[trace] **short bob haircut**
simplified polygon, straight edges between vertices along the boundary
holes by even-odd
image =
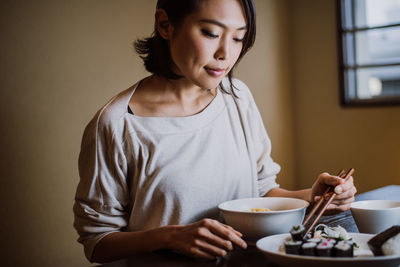
[[[143,59],[146,70],[153,74],[169,79],[178,79],[182,77],[172,71],[173,62],[170,55],[168,41],[161,37],[155,25],[153,34],[150,37],[136,40],[134,44],[136,51],[140,56]],[[158,0],[156,8],[165,10],[168,16],[169,21],[173,26],[178,28],[189,14],[196,12],[200,6],[202,0]],[[244,37],[242,50],[235,65],[228,74],[228,78],[230,82],[230,92],[223,87],[222,82],[219,84],[222,90],[227,93],[232,92],[235,97],[234,86],[232,82],[232,72],[235,66],[246,53],[254,44],[256,35],[256,18],[254,0],[238,0],[242,5],[246,17],[247,31]]]

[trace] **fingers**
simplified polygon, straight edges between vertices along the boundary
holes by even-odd
[[[204,219],[196,223],[186,226],[178,227],[181,231],[180,234],[172,238],[172,248],[197,258],[211,259],[215,259],[216,256],[222,257],[226,255],[228,251],[233,250],[235,244],[236,245],[246,249],[247,245],[241,238],[241,233],[235,230],[231,227],[223,224],[215,220],[209,219]]]
[[[354,197],[357,191],[356,187],[354,185],[354,179],[351,175],[347,181],[337,176],[330,175],[327,173],[322,173],[318,178],[318,184],[325,185],[334,186],[334,191],[336,195],[332,202],[327,208],[328,211],[337,211],[339,212],[349,210],[351,203],[355,201]],[[314,201],[318,202],[317,201],[322,197],[318,195],[314,197]],[[330,195],[326,196],[326,200],[329,199]],[[320,190],[315,190],[318,191]]]
[[[242,235],[238,232],[229,226],[228,227],[217,221],[208,219],[203,219],[205,220],[202,220],[203,225],[208,228],[210,232],[214,234],[213,236],[210,236],[210,241],[216,242],[216,244],[221,245],[226,245],[226,241],[229,241],[234,244],[243,248],[243,249],[247,248],[247,244],[242,240],[238,234]]]
[[[350,198],[339,199],[335,199],[330,203],[337,205],[345,205],[350,204],[355,201],[354,197],[348,197]]]
[[[346,198],[350,196],[350,195],[354,195],[356,191],[354,185],[353,178],[351,175],[347,181],[340,177],[331,175],[327,173],[322,173],[318,178],[319,184],[324,185],[335,186],[334,190],[337,195],[341,195],[342,193],[346,193],[340,197],[338,198]]]
[[[356,194],[357,190],[353,183],[353,177],[349,177],[349,179],[344,183],[335,187],[335,193],[337,194],[335,198],[335,200],[340,200],[353,199],[354,201],[354,195]]]
[[[335,200],[345,200],[347,199],[354,198],[355,195],[357,191],[355,187],[353,187],[348,190],[343,192],[344,193],[338,194],[336,195]]]
[[[241,234],[229,226],[223,224],[215,220],[209,219],[204,219],[199,222],[184,226],[173,226],[169,228],[170,230],[167,240],[166,246],[171,249],[184,254],[198,258],[211,259],[215,259],[216,256],[222,257],[226,255],[228,251],[233,250],[235,244],[244,248],[248,245],[240,238]]]
[[[313,184],[312,189],[312,199],[314,199],[314,201],[318,201],[319,197],[317,200],[315,196],[322,196],[323,194],[329,186],[336,187],[337,187],[337,192],[336,192],[338,195],[338,192],[343,192],[343,188],[341,187],[345,180],[337,176],[330,175],[329,173],[325,172],[319,175],[316,182]]]
[[[230,226],[225,224],[222,224],[223,226],[233,231],[234,231],[234,232],[237,236],[242,237],[243,235],[241,233]]]
[[[222,254],[221,250],[225,251],[226,250],[232,250],[233,248],[232,242],[228,240],[222,238],[217,235],[213,234],[208,228],[204,227],[198,229],[198,236],[201,237],[197,240],[200,240],[199,244],[195,243],[196,246],[200,246],[200,245],[207,250],[211,252],[218,252],[218,254],[215,254],[221,256]],[[219,248],[217,249],[210,249],[211,247],[215,248]],[[203,245],[207,243],[207,246]]]
[[[338,194],[342,194],[340,193],[345,192],[351,190],[354,186],[353,182],[353,178],[351,175],[347,181],[344,181],[346,180],[339,178],[341,179],[340,184],[335,187],[335,193]]]
[[[351,203],[354,202],[355,198],[354,199],[355,190],[353,195],[349,192],[340,195],[336,195],[336,196],[327,208],[327,211],[348,211],[346,210],[350,209]],[[314,201],[318,201],[321,197],[320,196],[316,196]],[[329,199],[329,198],[330,197],[326,198]]]
[[[329,173],[325,172],[321,174],[320,174],[318,178],[319,184],[332,186],[336,186],[340,184],[345,180],[343,179],[338,176],[330,175]]]
[[[213,245],[209,243],[202,239],[197,239],[193,242],[195,243],[193,247],[191,252],[195,255],[206,258],[210,259],[214,259],[216,255],[217,256],[224,257],[227,253],[227,251],[219,247]]]

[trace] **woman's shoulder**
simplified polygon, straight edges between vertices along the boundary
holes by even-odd
[[[128,104],[133,92],[135,86],[133,86],[121,92],[109,100],[96,114],[98,118],[100,123],[105,126],[106,125],[112,125],[118,121],[127,114],[128,110]]]
[[[249,88],[244,82],[239,79],[235,78],[232,78],[233,91],[230,95],[235,102],[241,105],[249,105],[254,103],[253,95],[252,94]],[[230,91],[231,85],[231,84],[228,78],[223,78],[222,83],[223,87]]]
[[[108,136],[113,136],[116,131],[121,128],[121,121],[123,121],[124,117],[128,115],[128,106],[129,100],[133,92],[136,85],[135,85],[119,93],[109,100],[104,106],[99,109],[93,117],[88,124],[85,129],[85,135],[93,135],[104,134]]]

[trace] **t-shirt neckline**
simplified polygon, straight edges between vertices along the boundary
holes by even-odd
[[[134,114],[128,113],[128,109],[129,103],[135,91],[144,79],[133,86],[128,98],[126,105],[126,112],[129,117],[134,121],[141,124],[144,127],[153,132],[171,133],[197,130],[204,127],[213,121],[222,111],[226,107],[222,96],[222,92],[218,86],[217,90],[217,94],[214,98],[203,110],[198,113],[189,116],[177,117],[155,117],[139,116]]]

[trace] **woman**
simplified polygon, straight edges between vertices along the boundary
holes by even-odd
[[[276,196],[301,198],[311,202],[315,201],[328,185],[335,186],[336,198],[328,208],[332,211],[346,211],[354,199],[355,189],[352,178],[346,182],[340,178],[326,173],[321,174],[311,188],[297,191],[289,191],[280,188],[275,179],[280,168],[270,157],[271,144],[249,89],[240,81],[232,78],[232,69],[253,44],[255,37],[255,13],[253,0],[159,0],[157,4],[155,30],[152,38],[136,41],[136,49],[142,55],[146,68],[152,75],[142,80],[132,87],[116,96],[100,110],[86,128],[83,138],[79,162],[80,178],[74,207],[75,217],[75,226],[80,236],[79,241],[84,244],[86,255],[90,261],[102,262],[114,260],[140,252],[169,249],[195,257],[210,259],[224,255],[236,246],[247,248],[240,232],[218,221],[217,205],[228,200],[247,197]]]

